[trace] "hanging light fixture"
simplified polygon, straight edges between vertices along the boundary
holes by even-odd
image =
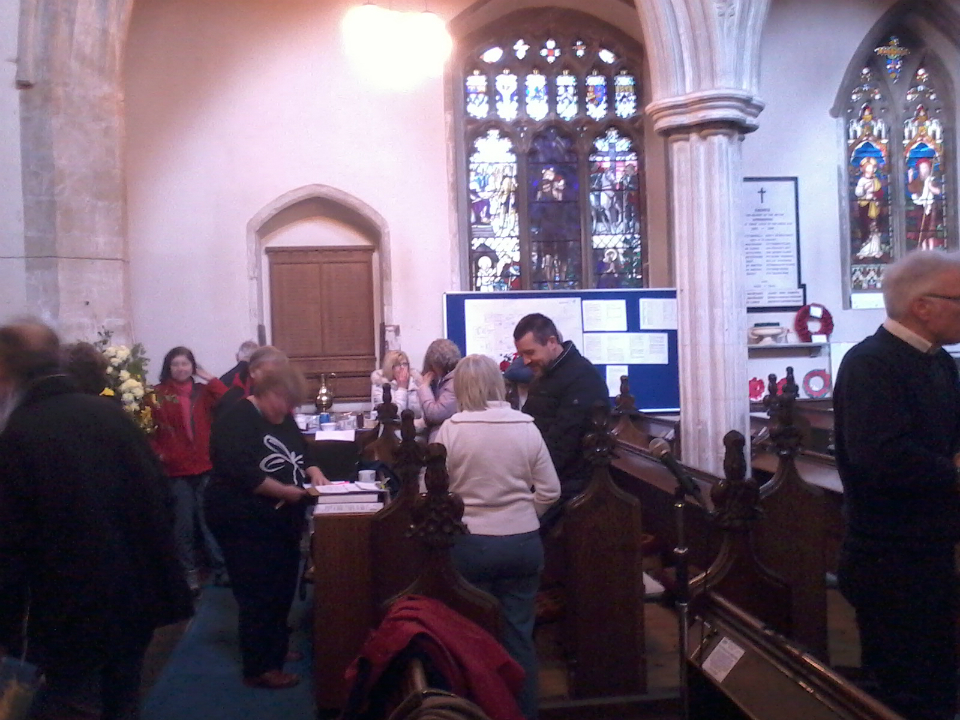
[[[344,17],[342,25],[345,44],[348,52],[367,77],[389,83],[397,89],[408,87],[426,76],[440,75],[452,48],[452,40],[442,19],[428,10],[425,2],[423,12],[403,12],[381,7],[369,1],[362,5],[351,8]]]

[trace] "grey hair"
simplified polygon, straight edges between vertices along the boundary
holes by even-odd
[[[456,368],[461,358],[461,353],[457,345],[449,339],[439,338],[430,343],[425,353],[423,364],[423,372],[436,371],[441,377]]]
[[[457,370],[454,376],[454,389],[460,411],[481,411],[487,408],[487,403],[493,401],[503,401],[505,397],[505,387],[502,374],[497,363],[487,355],[473,354],[462,359],[457,366]]]
[[[960,252],[913,250],[889,266],[883,274],[882,289],[887,316],[898,321],[908,316],[910,305],[913,300],[934,290],[943,274],[950,271],[960,271]]]
[[[249,361],[249,368],[251,372],[260,366],[267,363],[276,364],[288,363],[289,358],[282,350],[270,345],[258,347],[251,355]]]
[[[238,361],[249,361],[252,355],[260,346],[256,341],[250,340],[245,340],[240,346],[236,355]]]

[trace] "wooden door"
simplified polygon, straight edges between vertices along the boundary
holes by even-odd
[[[309,402],[315,398],[320,382],[320,373],[336,373],[334,394],[337,401],[364,401],[370,398],[370,375],[376,364],[373,271],[373,248],[267,248],[270,276],[272,343],[287,353],[291,359],[304,373],[308,381]]]

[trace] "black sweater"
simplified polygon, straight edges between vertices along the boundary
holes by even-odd
[[[834,391],[836,461],[843,486],[848,542],[860,545],[889,545],[908,550],[955,543],[960,537],[960,496],[952,457],[960,448],[960,378],[955,362],[945,350],[926,355],[881,327],[876,333],[850,350],[842,361]]]

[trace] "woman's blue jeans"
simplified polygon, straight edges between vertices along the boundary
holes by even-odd
[[[535,599],[543,566],[543,547],[538,530],[527,533],[504,536],[466,535],[459,536],[452,550],[453,562],[460,573],[472,584],[496,597],[501,604],[504,621],[502,643],[509,654],[519,663],[526,673],[523,690],[519,698],[520,708],[527,720],[533,720],[537,717],[538,695],[538,664],[533,635],[535,620]]]

